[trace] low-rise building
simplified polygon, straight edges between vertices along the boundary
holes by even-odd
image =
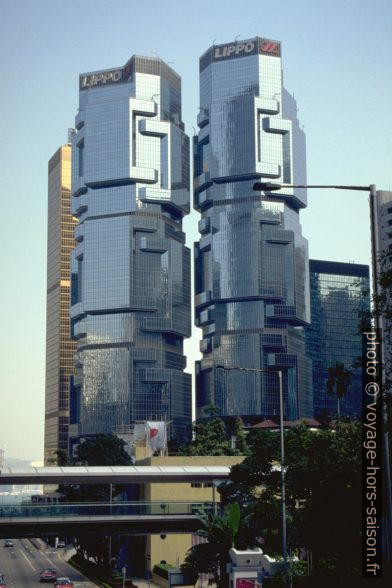
[[[169,564],[178,567],[184,562],[187,551],[202,538],[191,533],[171,534],[162,533],[133,538],[129,539],[128,551],[131,561],[131,565],[136,575],[140,575],[141,571],[152,571],[155,565],[162,563]],[[212,482],[174,483],[162,483],[141,484],[139,498],[141,500],[165,503],[170,502],[193,502],[198,503],[220,501],[220,495]],[[136,457],[136,464],[150,466],[233,466],[243,461],[244,456],[155,456],[146,458],[142,457],[142,448],[137,448]]]

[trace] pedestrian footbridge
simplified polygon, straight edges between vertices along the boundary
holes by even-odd
[[[8,538],[37,537],[50,535],[61,536],[89,535],[94,534],[124,534],[129,535],[159,533],[188,533],[193,532],[200,528],[200,516],[214,512],[215,505],[211,502],[138,502],[71,503],[15,505],[1,504],[0,509],[0,538]]]

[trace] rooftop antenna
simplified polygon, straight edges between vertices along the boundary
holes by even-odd
[[[234,40],[236,43],[237,39],[242,35],[238,34],[238,36],[237,34]]]
[[[76,130],[75,128],[68,128],[68,144],[71,144],[72,142],[73,137],[75,136],[77,131]]]
[[[215,38],[212,43],[213,47],[215,44],[216,38]]]

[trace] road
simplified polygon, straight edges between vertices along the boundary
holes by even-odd
[[[39,573],[45,568],[52,568],[56,570],[59,576],[68,576],[74,583],[75,588],[91,588],[97,585],[89,581],[78,572],[61,557],[63,550],[49,547],[38,550],[28,539],[13,539],[14,548],[8,548],[4,546],[4,541],[0,541],[0,572],[4,574],[7,584],[7,588],[28,588],[41,586],[45,585],[39,583]],[[53,586],[53,584],[47,584],[46,585]]]

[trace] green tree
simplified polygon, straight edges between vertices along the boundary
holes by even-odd
[[[112,434],[100,434],[87,438],[81,443],[77,447],[74,460],[75,464],[92,466],[129,465],[132,463],[129,455],[124,448],[126,444],[123,440]]]
[[[50,465],[61,466],[69,466],[73,465],[73,461],[69,459],[68,453],[66,450],[62,449],[58,449],[54,451],[53,456],[49,459],[49,463]]]
[[[240,517],[240,509],[238,504],[234,503],[226,508],[222,516],[212,514],[201,517],[201,528],[197,533],[205,538],[205,542],[200,543],[192,547],[188,552],[182,568],[189,576],[196,576],[201,573],[210,575],[210,583],[214,584],[219,588],[228,588],[229,580],[225,565],[230,562],[229,549],[234,546],[239,549],[245,549],[251,545],[257,546],[256,538],[246,523]]]
[[[246,440],[246,436],[241,418],[229,419],[225,421],[217,417],[200,419],[193,424],[193,439],[189,444],[180,446],[176,449],[179,455],[193,455],[197,456],[208,455],[218,456],[229,455],[246,455],[248,451]],[[209,410],[215,407],[208,407]]]
[[[249,450],[247,442],[247,435],[245,432],[243,422],[241,418],[236,418],[234,422],[234,428],[232,437],[233,437],[235,442],[235,446],[232,450],[234,455],[249,455]]]
[[[329,429],[311,431],[303,425],[293,427],[285,433],[286,471],[286,491],[288,546],[293,551],[306,548],[312,551],[314,566],[320,573],[332,569],[336,574],[355,573],[360,575],[360,544],[361,522],[360,512],[361,428],[359,424],[339,422],[335,430]],[[277,466],[280,462],[279,436],[275,432],[254,430],[249,437],[250,455],[243,463],[232,467],[229,483],[221,489],[222,497],[226,503],[237,501],[241,506],[242,516],[251,532],[258,533],[263,543],[265,552],[271,555],[281,555],[281,475]]]
[[[227,438],[225,424],[220,418],[212,418],[205,420],[196,422],[193,426],[193,440],[187,445],[180,448],[179,453],[181,455],[218,455],[218,456],[230,454],[230,444]]]
[[[78,445],[71,463],[73,465],[100,466],[123,465],[131,465],[132,461],[129,455],[125,450],[125,442],[121,439],[114,435],[108,434],[99,434],[92,437],[87,438]],[[115,485],[92,485],[81,485],[65,486],[61,487],[61,491],[65,495],[68,502],[104,502],[110,500],[110,496],[114,497],[121,492],[121,486]]]
[[[114,435],[104,434],[99,434],[88,438],[77,446],[74,457],[71,461],[72,465],[101,466],[130,465],[132,461],[125,449],[125,442]],[[76,547],[78,556],[87,560],[91,559],[109,572],[112,563],[109,559],[109,551],[113,555],[114,562],[121,546],[120,537],[101,536],[103,537],[76,537]],[[104,502],[117,495],[121,492],[123,487],[116,485],[73,485],[71,486],[61,486],[60,489],[68,502]],[[109,540],[111,544],[109,550]]]

